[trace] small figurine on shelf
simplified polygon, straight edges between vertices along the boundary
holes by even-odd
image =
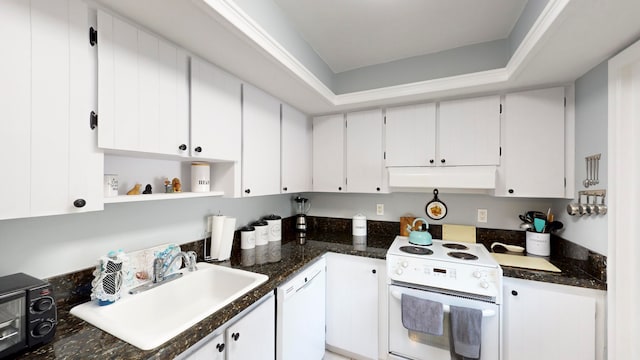
[[[133,188],[127,192],[127,195],[139,195],[140,193],[141,184],[135,184]]]
[[[173,192],[182,192],[181,185],[179,178],[173,178],[172,183],[173,188]]]
[[[148,183],[145,187],[145,191],[144,189],[143,194],[152,194],[152,186],[149,184]]]
[[[172,193],[173,191],[173,187],[171,181],[167,178],[166,177],[164,181],[165,193]]]

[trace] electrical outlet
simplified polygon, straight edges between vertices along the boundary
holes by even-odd
[[[384,204],[377,204],[376,207],[376,214],[379,215],[384,215]]]
[[[477,209],[477,222],[480,223],[487,223],[488,213],[487,209]]]

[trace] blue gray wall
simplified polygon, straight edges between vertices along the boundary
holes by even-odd
[[[608,185],[607,162],[608,130],[608,75],[607,61],[606,60],[575,81],[576,110],[575,115],[575,190],[586,190],[582,183],[586,176],[585,156],[602,153],[599,168],[599,185],[590,187],[587,189],[607,189]],[[560,220],[567,226],[561,237],[607,256],[607,238],[608,228],[606,215],[590,216],[570,216],[562,210]],[[554,207],[564,209],[570,201],[555,201]]]

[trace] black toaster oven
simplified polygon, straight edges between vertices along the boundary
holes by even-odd
[[[47,282],[22,273],[0,277],[0,359],[16,353],[49,342],[53,339],[57,323],[57,314],[55,300],[51,286]]]

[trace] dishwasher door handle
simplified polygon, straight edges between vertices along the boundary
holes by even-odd
[[[309,286],[314,280],[322,271],[323,270],[319,270],[313,274],[310,279],[306,279],[305,284],[297,289],[296,288],[296,293],[303,290]]]

